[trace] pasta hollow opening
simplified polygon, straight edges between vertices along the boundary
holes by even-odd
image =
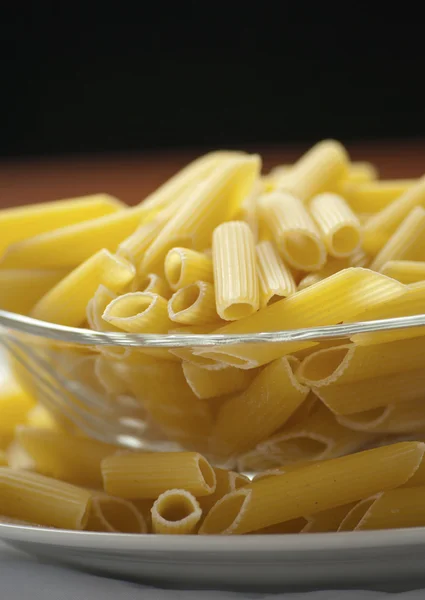
[[[349,349],[345,347],[337,347],[324,351],[320,351],[308,357],[302,365],[300,371],[301,378],[310,382],[318,382],[327,379],[332,376],[341,365],[349,352]]]
[[[216,483],[216,479],[215,474],[213,469],[206,459],[200,456],[198,460],[198,466],[201,474],[206,484],[211,490],[212,493],[215,489]]]
[[[223,314],[224,319],[235,320],[243,318],[251,315],[254,310],[252,304],[248,303],[241,302],[235,303],[228,307],[224,309]]]
[[[288,259],[296,266],[306,268],[319,268],[323,261],[322,252],[317,242],[312,236],[307,233],[295,232],[287,232],[283,244],[283,248],[285,251]]]
[[[155,300],[154,297],[135,295],[131,297],[127,297],[125,302],[110,304],[108,312],[110,317],[130,318],[145,312],[150,308]]]
[[[172,302],[172,309],[175,314],[181,312],[190,308],[196,303],[199,298],[201,291],[197,284],[193,284],[181,290],[174,295]]]
[[[226,496],[221,500],[212,508],[200,530],[200,533],[211,534],[217,534],[226,533],[227,531],[231,532],[238,523],[244,511],[245,504],[249,502],[251,491],[241,489]]]
[[[165,520],[171,522],[177,522],[183,520],[188,517],[193,513],[195,508],[191,499],[182,495],[180,496],[175,496],[172,503],[170,503],[168,498],[164,498],[164,501],[159,503],[157,507],[158,514]]]
[[[181,280],[183,264],[181,254],[176,250],[174,251],[170,251],[167,256],[165,261],[164,268],[165,275],[169,283],[173,287],[178,287],[180,280]]]
[[[334,232],[331,239],[331,244],[333,249],[335,253],[342,256],[351,254],[358,246],[360,243],[360,233],[358,229],[349,225],[345,225]]]
[[[145,276],[139,281],[138,287],[140,291],[145,291],[149,286],[151,284],[154,277],[152,274],[149,274]]]
[[[140,531],[140,522],[134,509],[134,511],[125,503],[121,503],[117,500],[111,501],[107,498],[98,498],[96,500],[99,511],[103,517],[114,530],[123,533],[132,533]]]

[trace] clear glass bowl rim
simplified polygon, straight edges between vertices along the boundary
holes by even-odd
[[[361,322],[268,332],[226,335],[220,334],[132,334],[116,332],[101,332],[65,326],[37,320],[29,317],[6,311],[0,310],[0,327],[18,332],[62,342],[82,345],[165,348],[223,346],[238,344],[274,343],[346,339],[355,334],[386,331],[425,326],[425,314],[395,318]]]

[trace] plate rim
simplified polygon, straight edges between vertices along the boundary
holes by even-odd
[[[411,546],[425,546],[425,527],[383,530],[375,531],[261,535],[251,534],[240,536],[205,535],[178,535],[133,534],[102,532],[76,531],[0,523],[0,539],[4,541],[53,545],[58,544],[67,548],[90,549],[98,549],[101,542],[102,548],[111,547],[105,542],[113,542],[113,551],[185,552],[219,552],[225,554],[246,554],[261,552],[289,552],[293,553],[316,552],[343,550],[348,551],[390,549]]]

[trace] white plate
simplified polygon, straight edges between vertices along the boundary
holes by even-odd
[[[59,562],[76,568],[121,578],[166,586],[200,587],[260,589],[293,589],[323,587],[345,588],[360,587],[371,589],[412,589],[425,583],[425,528],[372,532],[263,536],[257,535],[233,536],[173,536],[117,534],[68,531],[0,524],[0,538],[16,548],[49,562]]]

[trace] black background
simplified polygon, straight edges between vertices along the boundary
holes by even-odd
[[[421,17],[410,12],[410,20],[403,22],[403,6],[375,15],[369,4],[336,4],[333,9],[314,2],[298,8],[297,15],[288,3],[204,2],[142,4],[140,15],[123,20],[99,6],[97,13],[80,18],[38,10],[35,18],[1,20],[0,153],[3,157],[50,155],[95,152],[113,152],[180,147],[197,148],[312,142],[324,137],[336,137],[343,141],[425,137],[424,42]]]

